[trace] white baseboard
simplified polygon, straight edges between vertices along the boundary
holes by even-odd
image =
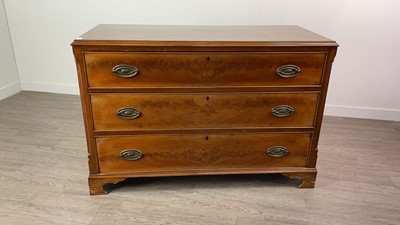
[[[45,83],[22,82],[21,81],[21,86],[22,90],[27,91],[47,92],[54,93],[64,94],[68,94],[79,95],[79,89],[78,85],[65,85],[61,84]]]
[[[324,113],[325,115],[345,117],[359,118],[368,119],[385,120],[396,121],[400,121],[400,110],[396,109],[375,108],[371,107],[344,106],[336,105],[329,105],[327,104],[325,108],[325,112]]]
[[[0,87],[0,100],[4,99],[17,93],[21,91],[21,85],[19,81],[17,81],[15,82],[10,84],[2,87]]]

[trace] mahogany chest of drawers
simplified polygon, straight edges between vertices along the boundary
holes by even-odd
[[[281,173],[289,177],[297,177],[303,179],[299,187],[314,187],[316,176],[317,147],[331,67],[336,53],[337,46],[336,42],[296,26],[150,26],[128,25],[99,25],[72,42],[78,73],[89,156],[89,186],[91,194],[104,194],[103,185],[107,183],[116,183],[127,178],[142,177],[229,174],[258,174]]]

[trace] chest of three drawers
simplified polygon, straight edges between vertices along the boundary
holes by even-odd
[[[89,154],[89,185],[91,194],[102,194],[104,183],[114,183],[133,177],[202,175],[219,174],[253,174],[282,173],[290,177],[298,177],[303,180],[299,187],[314,187],[316,176],[316,163],[318,139],[331,65],[336,51],[336,43],[298,27],[242,27],[122,26],[100,25],[73,42],[73,46],[78,72]],[[282,33],[298,33],[300,39],[311,35],[311,41],[302,43],[276,40],[268,40],[278,29]],[[243,34],[232,40],[232,33]]]

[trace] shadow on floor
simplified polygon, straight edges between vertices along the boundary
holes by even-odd
[[[155,190],[163,190],[188,191],[195,189],[220,188],[232,188],[255,187],[260,186],[283,187],[290,187],[297,188],[297,185],[302,181],[299,179],[292,179],[280,174],[271,174],[263,175],[257,174],[255,175],[220,175],[192,176],[170,177],[161,177],[139,178],[130,178],[116,184],[107,184],[103,187],[107,192],[118,191],[133,191],[138,189]]]

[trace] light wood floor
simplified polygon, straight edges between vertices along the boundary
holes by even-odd
[[[295,187],[298,180],[291,180],[280,175],[216,176],[132,179],[114,186],[110,194],[103,196],[89,196],[87,184],[88,173],[84,132],[79,96],[29,92],[22,92],[14,96],[0,101],[0,224],[12,224],[16,225],[31,224],[71,225],[88,224],[96,225],[123,224],[198,224],[205,225],[220,224],[227,225],[290,224],[297,225],[308,224],[325,225],[334,224],[359,225],[376,224],[400,224],[400,122],[380,121],[330,117],[325,117],[319,146],[318,177],[315,189],[299,189]]]

